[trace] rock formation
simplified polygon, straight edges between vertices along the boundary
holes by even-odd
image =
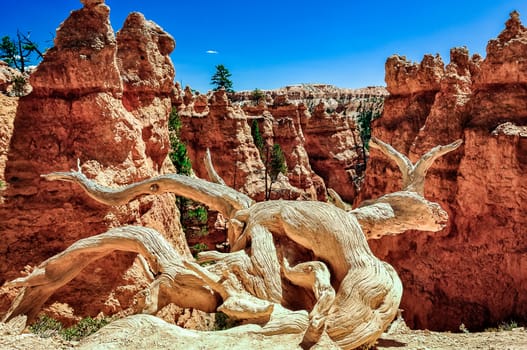
[[[527,30],[520,22],[518,13],[513,12],[502,34],[489,42],[485,60],[478,55],[470,57],[466,48],[451,49],[450,63],[445,68],[440,57],[426,56],[420,64],[408,62],[404,57],[392,56],[386,62],[386,82],[390,96],[386,98],[383,116],[374,122],[373,135],[386,140],[414,160],[433,144],[442,144],[462,137],[465,142],[461,149],[441,159],[429,171],[425,195],[445,208],[452,219],[445,229],[436,234],[410,233],[402,237],[385,237],[380,241],[371,243],[374,252],[394,265],[401,276],[405,289],[401,306],[406,321],[411,327],[441,330],[458,330],[461,323],[471,330],[493,326],[503,321],[527,319],[527,287],[525,280],[527,238],[524,233],[527,222],[527,182],[525,178],[527,167],[527,66]],[[373,149],[359,201],[391,191],[399,174],[385,157]]]
[[[2,186],[0,186],[0,198],[3,197],[2,190],[4,186],[5,182],[4,174],[9,146],[12,134],[14,121],[18,104],[18,98],[5,96],[4,94],[0,93],[0,181],[2,182]]]
[[[13,68],[9,67],[7,63],[0,61],[0,92],[7,94],[11,94],[14,80],[18,77],[25,77],[19,71]]]
[[[380,113],[386,92],[383,88],[340,89],[327,85],[301,85],[270,91],[260,91],[262,97],[255,101],[254,92],[237,92],[228,97],[221,91],[209,95],[194,95],[189,88],[177,91],[173,101],[183,121],[181,140],[187,144],[191,160],[199,177],[204,177],[206,173],[202,161],[206,148],[210,148],[214,163],[218,172],[227,184],[257,199],[263,199],[264,177],[264,167],[250,133],[251,124],[256,121],[267,144],[271,146],[275,143],[280,144],[285,153],[288,170],[287,178],[282,178],[278,185],[274,185],[273,198],[293,199],[297,198],[326,200],[326,187],[333,187],[348,201],[355,197],[364,165],[364,155],[361,138],[355,120],[360,111],[373,110]]]
[[[250,125],[248,124],[246,115],[238,108],[231,106],[225,91],[219,91],[211,95],[210,99],[203,95],[194,98],[188,88],[186,94],[187,104],[178,106],[178,112],[182,122],[181,139],[187,146],[188,153],[193,165],[193,169],[198,177],[207,178],[207,173],[203,160],[206,150],[210,149],[212,159],[220,174],[229,186],[239,189],[248,194],[255,196],[263,190],[263,165],[260,159],[258,151],[252,140]]]
[[[130,14],[116,38],[109,22],[109,8],[101,1],[85,1],[83,8],[74,12],[58,27],[55,43],[31,77],[32,93],[19,99],[5,174],[7,188],[3,193],[5,201],[0,208],[2,240],[0,244],[0,284],[18,275],[23,270],[30,271],[36,262],[54,255],[79,239],[103,232],[111,227],[134,223],[152,227],[163,233],[182,255],[189,254],[179,223],[173,195],[131,201],[128,205],[110,209],[87,199],[83,193],[67,184],[49,183],[40,178],[41,174],[58,169],[68,170],[77,167],[77,159],[85,174],[106,185],[118,186],[169,171],[165,162],[169,147],[167,125],[174,70],[168,54],[174,49],[174,40],[158,26],[136,13]],[[132,295],[145,282],[134,254],[117,254],[108,255],[96,268],[88,269],[84,275],[57,293],[56,297],[73,307],[73,315],[94,316],[101,311],[107,314],[134,308]],[[0,304],[0,312],[5,312],[11,295],[4,289]]]

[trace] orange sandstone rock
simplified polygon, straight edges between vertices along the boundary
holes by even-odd
[[[527,264],[527,239],[525,228],[527,224],[527,156],[527,83],[524,64],[527,60],[527,32],[521,24],[517,13],[513,12],[503,32],[487,45],[487,57],[483,60],[477,55],[470,57],[466,48],[452,48],[450,62],[443,70],[434,68],[423,74],[422,64],[404,63],[401,59],[391,58],[387,61],[387,88],[392,94],[386,99],[383,116],[374,123],[373,134],[408,154],[413,161],[433,144],[444,144],[459,138],[465,139],[461,148],[441,159],[430,169],[425,188],[425,197],[440,203],[449,213],[450,219],[444,230],[434,234],[411,232],[370,243],[376,255],[394,265],[405,285],[401,307],[404,311],[404,318],[411,327],[439,330],[458,330],[461,323],[472,331],[495,325],[503,321],[527,319],[527,283],[524,275]],[[357,202],[392,191],[400,174],[380,153],[372,151],[364,187]]]
[[[179,223],[174,197],[169,195],[153,198],[145,197],[120,207],[110,208],[96,203],[74,186],[63,183],[46,182],[40,178],[41,174],[74,168],[79,160],[84,173],[98,182],[112,186],[127,184],[169,171],[165,161],[169,149],[167,124],[174,69],[168,56],[174,47],[174,40],[159,27],[139,14],[131,14],[116,39],[109,22],[109,9],[103,1],[85,1],[82,9],[73,12],[58,28],[55,43],[31,77],[33,92],[19,100],[5,174],[7,188],[4,193],[5,201],[0,207],[2,239],[0,243],[0,283],[18,277],[27,264],[33,266],[63,250],[78,239],[104,232],[111,227],[127,224],[138,224],[155,228],[167,236],[180,252],[189,254]],[[134,309],[133,296],[145,282],[133,254],[114,253],[104,258],[58,292],[50,301],[59,300],[71,306],[75,315],[94,316],[101,312],[112,313]],[[10,295],[5,293],[0,299],[0,312],[6,309]]]

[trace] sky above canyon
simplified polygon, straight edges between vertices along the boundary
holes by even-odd
[[[395,54],[403,55],[413,61],[420,61],[425,53],[440,54],[445,62],[449,62],[449,52],[451,47],[466,46],[471,54],[478,53],[484,57],[487,42],[502,31],[511,11],[518,10],[523,23],[527,25],[527,0],[491,0],[395,1],[315,0],[293,1],[276,0],[256,1],[191,1],[157,0],[146,1],[130,0],[105,0],[110,9],[110,20],[115,32],[121,27],[128,13],[138,11],[158,24],[176,39],[176,48],[171,57],[176,69],[176,80],[204,93],[211,88],[210,80],[217,64],[224,64],[231,72],[235,90],[271,89],[301,83],[322,83],[351,88],[380,85],[384,86],[384,64],[388,56]],[[31,37],[41,48],[50,47],[57,28],[70,12],[82,7],[80,1],[64,0],[19,2],[2,0],[1,8],[4,15],[0,24],[0,36],[15,36],[17,29],[23,32],[31,32]]]

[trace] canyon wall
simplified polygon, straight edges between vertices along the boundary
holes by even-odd
[[[421,63],[412,63],[399,56],[391,56],[386,63],[386,82],[390,96],[386,99],[383,115],[373,123],[373,135],[389,143],[415,160],[434,145],[445,144],[461,138],[465,142],[458,150],[442,158],[430,169],[425,186],[425,197],[440,203],[451,215],[447,227],[438,233],[409,232],[370,243],[374,254],[394,265],[404,283],[404,294],[401,306],[404,318],[411,327],[456,331],[462,323],[470,330],[476,330],[510,320],[527,321],[527,235],[527,66],[527,31],[520,21],[518,13],[512,12],[503,32],[495,39],[489,41],[485,60],[478,55],[470,57],[466,48],[451,49],[450,64],[445,66],[439,56],[425,56]],[[400,173],[392,163],[377,151],[372,151],[363,188],[356,203],[400,188]]]
[[[126,224],[136,224],[152,227],[163,233],[182,254],[189,254],[179,222],[179,216],[173,195],[140,198],[125,206],[107,207],[93,201],[77,187],[64,182],[45,182],[39,175],[55,171],[66,171],[77,168],[77,160],[86,175],[107,186],[123,185],[174,170],[165,162],[169,147],[167,126],[173,88],[174,69],[169,56],[175,45],[174,40],[158,26],[137,13],[130,14],[116,37],[109,21],[109,8],[100,0],[84,0],[82,9],[74,11],[58,28],[54,44],[30,78],[33,92],[19,99],[5,172],[7,187],[2,193],[4,203],[0,205],[2,239],[0,243],[0,284],[20,276],[21,271],[27,271],[49,257],[62,251],[78,239],[104,232],[109,228]],[[147,284],[134,254],[115,252],[87,268],[83,274],[57,292],[48,304],[57,300],[70,306],[50,305],[49,313],[61,308],[73,317],[134,310],[134,295]],[[0,312],[6,312],[14,291],[2,290]]]
[[[259,200],[264,198],[265,168],[251,134],[251,125],[256,122],[266,145],[279,144],[284,152],[288,169],[287,177],[279,177],[278,182],[273,184],[271,198],[319,200],[327,200],[326,188],[333,188],[350,202],[355,197],[362,177],[365,153],[363,152],[360,131],[355,122],[360,112],[369,111],[380,114],[387,91],[381,86],[354,90],[337,88],[329,85],[312,85],[306,84],[267,91],[238,92],[228,95],[222,90],[205,95],[195,94],[188,87],[184,90],[178,87],[173,102],[182,121],[181,140],[186,144],[193,167],[198,177],[208,178],[202,160],[207,148],[211,149],[212,159],[217,171],[227,184]]]

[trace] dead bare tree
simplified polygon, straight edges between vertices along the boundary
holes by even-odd
[[[404,156],[385,143],[372,137],[371,145],[396,161],[403,174],[403,187],[401,191],[385,195],[354,210],[320,202],[270,201],[255,203],[248,197],[222,184],[211,164],[207,167],[216,183],[174,174],[160,176],[117,189],[103,187],[89,180],[80,170],[42,175],[46,180],[78,183],[94,200],[110,205],[126,203],[141,195],[171,192],[205,204],[228,218],[228,240],[231,245],[231,253],[212,251],[200,253],[197,261],[181,257],[160,234],[149,228],[128,226],[112,229],[102,234],[80,240],[61,253],[41,263],[30,275],[16,279],[8,284],[23,287],[5,317],[4,322],[22,313],[33,319],[53,292],[79,274],[86,265],[115,250],[136,252],[146,259],[148,266],[144,272],[152,271],[150,287],[143,292],[140,313],[154,313],[169,302],[210,312],[222,311],[233,318],[260,325],[259,332],[263,334],[303,333],[302,348],[308,348],[317,343],[324,332],[343,349],[351,349],[374,343],[396,316],[402,293],[402,283],[393,267],[375,257],[368,246],[367,239],[414,229],[440,230],[446,222],[447,215],[438,205],[423,198],[424,178],[428,169],[438,157],[459,147],[461,141],[432,149],[414,165]],[[215,262],[205,267],[197,263],[205,261]]]

